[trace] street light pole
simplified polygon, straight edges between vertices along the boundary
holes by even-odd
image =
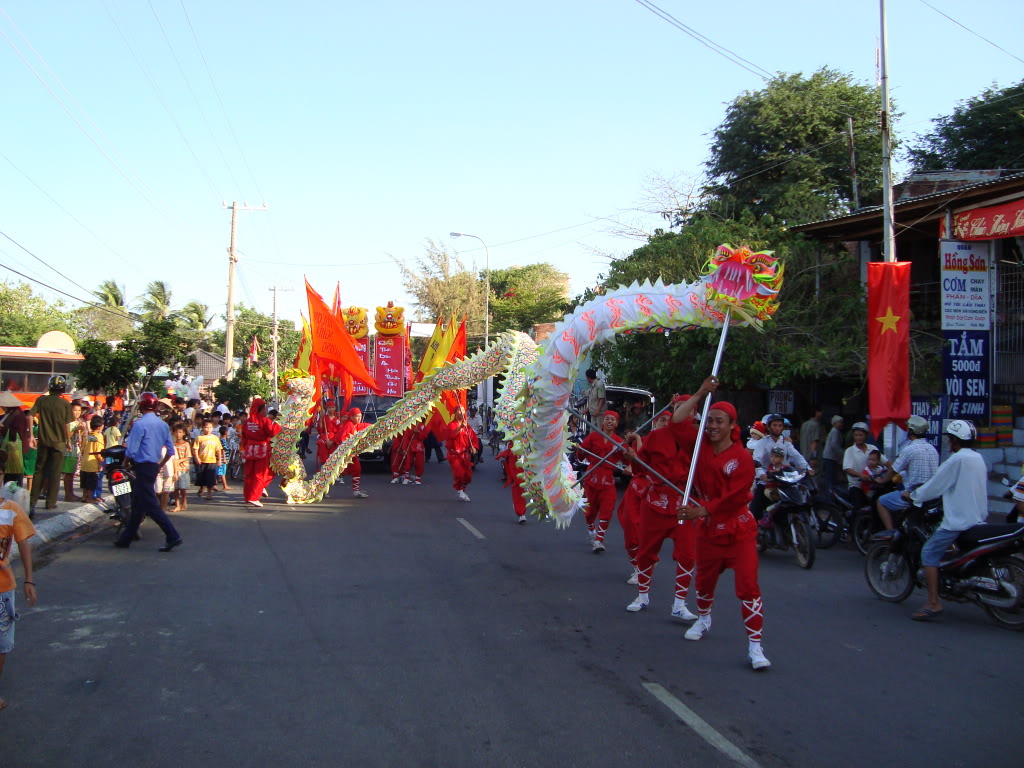
[[[489,249],[486,242],[480,237],[472,234],[459,232],[450,232],[450,236],[454,238],[461,237],[470,237],[479,240],[482,244],[485,250],[485,315],[484,348],[489,342],[489,308],[490,286],[489,263]],[[491,396],[491,379],[488,379],[485,385],[485,405],[490,406]]]
[[[489,268],[489,250],[485,241],[478,236],[468,233],[454,232],[450,232],[450,237],[470,237],[478,240],[482,243],[485,250],[485,318],[484,347],[489,341],[489,297],[490,291]]]

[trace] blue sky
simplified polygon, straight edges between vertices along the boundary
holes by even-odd
[[[115,278],[135,298],[153,278],[170,282],[176,307],[196,299],[221,315],[226,295],[229,216],[221,201],[267,203],[271,210],[240,215],[238,300],[270,313],[272,285],[279,285],[281,317],[296,320],[304,304],[303,274],[326,295],[340,279],[343,303],[365,306],[407,301],[392,256],[412,262],[431,238],[482,268],[485,255],[476,240],[448,238],[451,231],[472,232],[488,241],[492,268],[547,261],[571,274],[573,293],[595,283],[611,258],[627,254],[641,242],[623,235],[624,230],[651,231],[660,221],[644,211],[654,177],[698,180],[712,131],[738,93],[763,87],[763,79],[715,54],[632,0],[392,3],[153,0],[9,0],[0,16],[0,86],[4,97],[0,133],[0,229],[50,266],[0,237],[0,262],[83,299],[104,279]],[[706,3],[659,0],[658,7],[769,72],[806,72],[831,66],[869,84],[875,82],[879,3],[758,2]],[[891,86],[904,139],[929,128],[931,120],[995,82],[1004,87],[1024,78],[1024,64],[968,33],[918,0],[888,2]],[[1019,2],[928,0],[932,5],[1010,51],[1019,28]]]

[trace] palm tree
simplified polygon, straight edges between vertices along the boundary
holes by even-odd
[[[103,306],[127,313],[127,307],[124,287],[117,284],[114,280],[109,279],[102,282],[93,294]]]
[[[140,308],[147,320],[156,319],[160,320],[167,319],[172,316],[171,303],[171,292],[166,282],[159,280],[154,280],[147,285],[146,292],[140,299]]]
[[[214,319],[214,315],[209,313],[209,306],[196,301],[189,301],[182,309],[175,313],[175,317],[183,329],[192,331],[205,332]]]

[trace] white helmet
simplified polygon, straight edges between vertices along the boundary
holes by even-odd
[[[972,422],[964,420],[952,420],[947,425],[943,433],[949,435],[956,437],[962,441],[974,441],[977,437],[977,430]]]
[[[868,425],[864,422],[856,422],[851,426],[851,431],[862,431],[866,433],[870,432]]]
[[[929,428],[929,424],[928,420],[918,415],[911,415],[907,421],[907,431],[919,436],[925,436],[927,433]]]

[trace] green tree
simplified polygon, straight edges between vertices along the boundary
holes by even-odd
[[[542,263],[490,271],[490,306],[492,333],[508,330],[530,331],[534,324],[554,321],[561,318],[569,307],[568,296],[569,276],[548,263]]]
[[[127,314],[128,310],[125,290],[123,286],[117,284],[113,279],[107,279],[101,283],[97,290],[93,291],[93,294],[104,307],[120,310]]]
[[[971,170],[1024,167],[1024,79],[1014,85],[1000,89],[993,85],[977,96],[961,102],[950,115],[934,118],[934,130],[919,137],[907,154],[916,171],[955,170]]]
[[[235,310],[234,356],[246,358],[254,335],[257,339],[261,348],[260,361],[265,362],[270,360],[272,345],[273,317],[239,303]],[[279,320],[278,343],[279,368],[283,370],[291,366],[299,347],[302,335],[293,322]],[[224,355],[225,337],[225,330],[218,329],[211,332],[209,338],[210,350]],[[222,319],[226,320],[226,316],[222,315]]]
[[[467,334],[478,339],[483,337],[484,299],[484,283],[479,273],[469,270],[458,256],[452,254],[428,239],[425,253],[410,265],[395,259],[401,273],[403,285],[407,293],[415,299],[418,319],[423,322],[434,322],[440,317],[446,318],[454,314],[458,318],[467,316]]]
[[[146,320],[164,320],[170,318],[173,313],[171,301],[171,291],[166,281],[154,280],[147,285],[146,292],[140,299],[140,308]]]
[[[75,374],[76,386],[94,393],[114,394],[137,384],[139,380],[140,365],[135,356],[135,349],[118,344],[114,345],[102,340],[86,339],[79,344],[78,350],[85,358],[80,364]]]
[[[41,336],[48,331],[55,330],[67,332],[74,337],[77,333],[69,313],[62,302],[49,303],[41,296],[34,294],[30,285],[24,282],[14,283],[0,283],[0,344],[15,346],[29,346],[34,347]]]
[[[122,340],[133,334],[135,323],[129,314],[123,314],[114,309],[100,306],[85,306],[72,311],[73,321],[79,337],[85,339],[93,339],[105,342]]]
[[[850,264],[845,254],[822,257],[802,239],[787,234],[767,217],[757,222],[748,211],[738,220],[721,220],[705,215],[696,216],[681,233],[658,232],[629,256],[614,263],[602,286],[608,290],[637,280],[662,278],[666,282],[691,282],[697,280],[704,265],[719,244],[727,242],[774,250],[785,266],[785,277],[777,314],[759,331],[752,328],[731,328],[719,375],[728,390],[757,386],[797,385],[820,377],[863,378],[865,340],[862,295],[856,282],[848,279]],[[595,349],[595,363],[608,371],[613,382],[649,388],[663,401],[674,392],[693,391],[711,371],[719,333],[716,329],[698,329],[661,334],[633,334]],[[581,300],[592,298],[590,290]]]
[[[709,180],[705,208],[735,219],[745,209],[759,216],[771,214],[780,222],[796,223],[824,218],[851,210],[852,188],[847,137],[848,115],[853,119],[861,204],[874,200],[881,189],[881,149],[877,124],[880,102],[877,89],[857,83],[850,76],[824,67],[807,78],[801,74],[778,74],[762,90],[744,92],[728,106],[724,120],[714,131],[710,158],[706,164]]]
[[[133,335],[119,344],[117,349],[124,349],[132,356],[143,375],[143,389],[149,389],[155,372],[160,368],[167,367],[173,370],[195,365],[194,346],[191,340],[184,336],[173,320],[167,319],[144,320],[141,328]]]
[[[224,401],[234,411],[246,408],[254,397],[261,397],[268,401],[271,394],[271,387],[269,378],[264,372],[247,364],[237,369],[234,376],[231,380],[222,379],[213,389],[214,395],[217,401]]]
[[[196,347],[202,349],[209,350],[211,344],[209,327],[214,319],[214,315],[210,314],[208,305],[195,301],[190,301],[174,314],[174,318],[187,337],[192,338]]]

